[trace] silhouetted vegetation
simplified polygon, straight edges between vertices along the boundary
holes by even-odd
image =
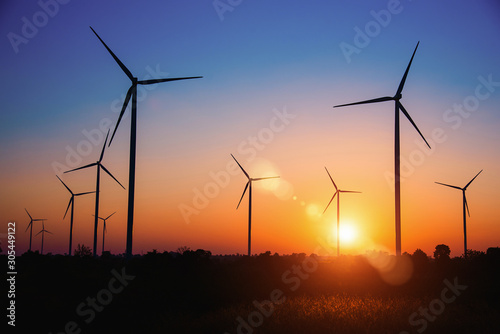
[[[159,252],[155,250],[129,260],[106,253],[100,258],[85,256],[90,250],[82,245],[77,250],[81,256],[41,255],[30,251],[17,258],[18,273],[16,287],[17,328],[23,332],[44,333],[66,333],[65,326],[75,326],[84,333],[222,333],[337,333],[398,333],[402,331],[415,332],[425,326],[425,333],[496,333],[500,328],[498,321],[500,314],[500,259],[498,249],[489,249],[487,253],[473,252],[466,258],[461,257],[450,259],[446,247],[438,244],[433,260],[418,248],[412,255],[406,253],[401,257],[413,268],[408,280],[400,285],[389,284],[370,259],[390,263],[396,257],[380,253],[363,256],[344,256],[328,258],[315,255],[297,254],[281,256],[267,252],[252,257],[237,255],[215,256],[209,251],[199,249],[195,251],[186,247],[180,252]],[[445,282],[465,287],[454,296],[450,291],[445,298],[455,297],[442,311],[431,320],[427,320],[420,310],[435,307],[433,301],[443,298],[443,289],[447,287]]]
[[[86,246],[82,244],[83,245],[78,244],[77,247],[74,252],[74,256],[79,257],[88,257],[92,256],[92,252],[91,248]]]

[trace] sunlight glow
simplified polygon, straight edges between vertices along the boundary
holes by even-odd
[[[349,244],[355,241],[358,233],[357,232],[356,228],[352,224],[348,223],[341,223],[339,229],[340,238],[340,242],[344,244]]]

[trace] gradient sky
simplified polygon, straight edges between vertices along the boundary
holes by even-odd
[[[55,235],[46,235],[44,252],[66,253],[69,233],[69,217],[62,219],[70,196],[54,175],[58,174],[75,193],[95,190],[95,169],[62,175],[62,171],[97,161],[108,128],[113,128],[130,82],[88,27],[92,27],[139,80],[150,77],[205,76],[201,79],[159,84],[139,91],[134,252],[173,250],[182,245],[211,250],[214,254],[246,253],[248,199],[235,211],[247,179],[231,163],[231,152],[253,177],[280,175],[280,181],[254,183],[252,251],[323,253],[317,246],[335,242],[336,206],[332,205],[324,215],[320,215],[335,191],[324,169],[326,165],[339,187],[363,193],[341,195],[341,224],[358,230],[353,243],[340,245],[343,253],[357,254],[375,248],[395,252],[393,171],[394,117],[392,102],[335,109],[333,105],[394,94],[417,42],[421,41],[400,100],[433,148],[429,151],[406,118],[401,115],[402,197],[402,250],[412,253],[418,247],[431,255],[436,244],[447,243],[456,257],[463,252],[462,200],[460,191],[434,184],[435,180],[463,187],[479,170],[485,169],[466,192],[471,215],[468,221],[468,246],[477,251],[500,245],[500,38],[500,7],[497,1],[344,1],[235,1],[219,0],[219,13],[211,1],[70,1],[55,8],[54,1],[5,1],[0,4],[0,62],[2,67],[0,129],[0,219],[6,232],[7,221],[17,221],[17,253],[27,251],[29,234],[24,232],[29,220],[24,207],[36,218],[47,218],[46,228]],[[100,211],[102,217],[118,211],[108,222],[107,248],[117,254],[125,251],[127,192],[103,174]],[[102,163],[128,188],[128,156],[130,121],[127,113]],[[77,198],[73,244],[92,245],[94,196]],[[357,50],[347,56],[341,49],[349,46]],[[33,249],[40,249],[40,235],[34,239]],[[282,120],[277,115],[292,115]]]

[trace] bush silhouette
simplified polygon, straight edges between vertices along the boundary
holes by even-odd
[[[448,246],[444,244],[440,244],[435,247],[434,256],[434,258],[438,261],[445,258],[450,259],[450,254],[451,252],[449,246]]]

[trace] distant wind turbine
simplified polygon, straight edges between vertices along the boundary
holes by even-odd
[[[42,221],[45,219],[33,219],[31,215],[29,213],[25,207],[26,214],[27,213],[30,218],[30,221],[25,232],[29,229],[28,228],[30,229],[30,238],[29,247],[29,251],[31,251],[32,240],[32,236],[33,222],[38,221]]]
[[[99,217],[99,219],[103,220],[103,238],[102,249],[102,253],[103,253],[105,248],[104,247],[105,240],[106,226],[106,221],[117,212],[113,212],[112,214],[105,218],[103,218]]]
[[[449,187],[456,189],[461,190],[463,195],[463,220],[464,240],[464,257],[467,257],[467,241],[466,220],[466,211],[470,218],[470,215],[469,210],[466,198],[465,192],[468,187],[474,180],[483,170],[481,170],[478,174],[468,182],[466,186],[462,188],[460,187],[442,183],[438,182],[435,182],[435,183]]]
[[[42,230],[35,235],[36,236],[42,233],[41,251],[40,255],[41,254],[43,255],[44,238],[44,234],[46,233],[53,234],[53,233],[45,229],[44,224],[44,220],[46,219],[42,219]]]
[[[326,167],[325,168],[326,172],[327,171],[328,175],[334,186],[336,191],[328,204],[325,209],[323,213],[324,214],[328,208],[335,197],[336,195],[337,197],[337,256],[341,255],[340,254],[340,231],[339,227],[340,207],[340,193],[361,193],[358,191],[350,191],[338,189],[334,181]]]
[[[249,175],[243,168],[233,155],[231,153],[231,155],[241,169],[242,171],[248,179],[248,181],[245,187],[242,195],[238,204],[237,209],[238,209],[245,194],[248,188],[249,192],[249,203],[248,224],[248,256],[251,256],[251,219],[252,197],[252,182],[267,179],[279,178],[279,176],[268,177],[256,178],[251,178]]]
[[[109,133],[109,129],[99,158],[97,162],[93,163],[77,168],[65,172],[63,173],[67,173],[83,169],[90,167],[97,166],[96,189],[95,191],[96,195],[95,210],[94,235],[93,252],[93,256],[96,256],[97,248],[97,230],[98,226],[99,206],[100,181],[100,172],[101,168],[110,176],[124,189],[126,189],[123,186],[101,163],[103,158]]]
[[[70,193],[71,195],[67,208],[63,217],[63,219],[64,219],[68,211],[70,206],[71,206],[71,216],[70,225],[69,246],[69,253],[68,251],[69,256],[71,256],[72,248],[72,234],[73,228],[74,208],[74,197],[88,194],[96,192],[94,191],[90,192],[78,193],[74,194],[68,186],[56,175],[56,176],[59,180],[65,187]]]
[[[135,175],[136,153],[137,104],[137,85],[147,85],[171,81],[183,80],[201,78],[201,76],[193,77],[166,78],[160,79],[138,80],[118,58],[111,50],[94,30],[90,27],[94,33],[111,55],[122,70],[132,82],[132,86],[128,89],[123,106],[116,125],[109,144],[111,143],[129,102],[132,96],[131,119],[130,150],[129,171],[129,181],[127,228],[126,255],[129,259],[132,255],[133,222],[135,190]]]
[[[333,107],[339,107],[380,102],[389,101],[395,101],[395,172],[395,217],[396,239],[396,255],[401,255],[401,218],[400,183],[400,133],[399,110],[403,113],[414,127],[430,149],[430,146],[400,101],[402,97],[402,92],[410,67],[419,44],[418,42],[398,88],[396,94],[392,97],[387,96],[363,101],[339,105]]]

